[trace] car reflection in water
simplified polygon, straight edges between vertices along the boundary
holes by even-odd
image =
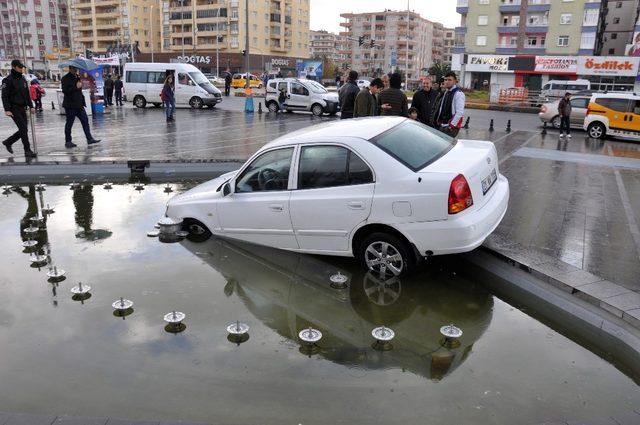
[[[422,273],[402,280],[395,278],[385,281],[363,271],[347,260],[334,259],[335,264],[317,257],[238,242],[214,238],[200,245],[184,240],[183,246],[200,257],[228,280],[223,292],[228,296],[237,295],[255,317],[282,336],[297,344],[299,331],[310,326],[321,330],[323,334],[318,355],[332,362],[366,370],[399,368],[433,380],[440,380],[457,368],[470,355],[473,345],[482,335],[492,319],[493,297],[480,286],[462,278],[452,277],[452,272],[442,271],[442,264],[446,268],[446,258],[422,268]],[[391,351],[382,352],[372,349],[371,329],[381,325],[391,327],[396,334]],[[457,344],[446,344],[439,328],[452,322],[465,332]],[[331,287],[329,277],[339,271],[349,278],[348,288],[340,290]]]

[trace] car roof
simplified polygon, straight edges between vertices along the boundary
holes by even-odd
[[[266,147],[274,147],[283,145],[294,144],[316,143],[320,140],[330,142],[339,138],[357,138],[369,140],[407,120],[407,118],[401,117],[370,117],[366,118],[362,118],[342,120],[337,120],[326,123],[311,126],[292,132],[277,139],[266,145]]]
[[[608,98],[629,99],[640,99],[640,95],[633,93],[629,92],[631,93],[594,93],[591,98],[591,99],[604,98],[602,97]]]

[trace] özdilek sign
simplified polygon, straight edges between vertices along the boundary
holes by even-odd
[[[638,75],[638,69],[640,62],[640,57],[622,57],[604,56],[600,57],[588,56],[578,57],[578,75],[593,75],[616,76],[623,77],[625,76],[634,77]]]

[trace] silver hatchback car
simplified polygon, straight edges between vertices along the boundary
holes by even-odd
[[[571,97],[572,114],[571,112],[570,123],[572,127],[582,128],[586,114],[591,95],[575,95]],[[552,102],[544,103],[541,107],[538,115],[542,122],[551,124],[554,128],[559,129],[560,127],[560,118],[558,110],[560,99],[559,99]]]

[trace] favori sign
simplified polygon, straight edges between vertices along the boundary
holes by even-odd
[[[638,75],[638,68],[640,64],[640,57],[615,57],[603,56],[601,57],[588,56],[578,57],[578,75],[594,75],[617,76],[629,76],[634,77]]]
[[[509,72],[508,68],[509,56],[497,55],[468,55],[466,69],[467,71],[486,72]]]

